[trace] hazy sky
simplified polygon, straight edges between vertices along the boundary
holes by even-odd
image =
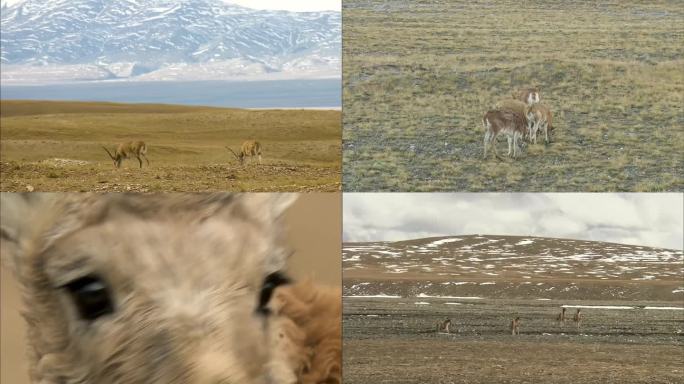
[[[567,194],[513,193],[502,194],[486,193],[469,194],[403,193],[375,194],[349,193],[344,195],[344,214],[343,237],[345,241],[391,241],[431,236],[479,234],[504,235],[542,236],[603,241],[637,245],[681,249],[684,241],[683,228],[684,194]]]
[[[341,7],[341,0],[223,0],[226,2],[240,5],[256,9],[286,10],[293,11],[312,11],[331,10],[340,11]],[[25,0],[1,0],[2,5],[6,3],[10,5]]]

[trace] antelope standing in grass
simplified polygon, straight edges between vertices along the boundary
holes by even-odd
[[[508,141],[508,156],[511,156],[511,150],[513,158],[517,157],[520,150],[518,146],[518,141],[524,138],[526,133],[526,128],[527,122],[525,116],[515,112],[507,110],[491,110],[484,114],[482,121],[485,130],[484,143],[484,157],[486,160],[488,147],[492,146],[496,157],[501,159],[496,148],[496,139],[500,133],[506,134]]]
[[[147,145],[142,141],[132,141],[130,142],[126,142],[119,144],[113,155],[106,147],[103,147],[113,161],[116,168],[120,168],[121,164],[124,159],[128,159],[132,155],[137,158],[141,169],[143,164],[141,157],[144,158],[149,167],[149,161],[146,156],[147,149]]]
[[[227,147],[226,148],[235,155],[241,165],[243,165],[246,157],[251,157],[258,156],[258,164],[261,164],[262,156],[261,158],[262,150],[261,144],[257,141],[253,140],[250,140],[243,142],[239,153],[234,152],[231,148]]]
[[[552,124],[552,112],[547,106],[538,103],[529,107],[527,114],[527,118],[529,122],[530,138],[536,145],[536,140],[537,134],[540,128],[543,130],[545,137],[545,141],[547,144],[550,142],[548,132],[553,129]]]
[[[561,311],[561,313],[559,313],[556,320],[560,325],[561,327],[563,326],[565,322],[565,317],[566,309],[564,306]]]
[[[495,109],[500,110],[504,110],[513,112],[523,116],[525,120],[525,122],[527,129],[527,138],[531,137],[532,131],[532,126],[531,121],[528,119],[530,106],[522,101],[510,99],[505,99],[501,100],[495,104]]]
[[[533,87],[523,88],[516,91],[512,93],[513,99],[518,100],[527,104],[532,105],[540,102],[540,86],[535,86]]]
[[[573,320],[575,324],[578,329],[581,327],[582,317],[581,310],[579,307],[573,317]]]
[[[451,321],[448,317],[447,319],[443,321],[437,322],[436,327],[437,333],[443,332],[448,333],[450,333],[450,329]]]
[[[512,319],[510,326],[512,336],[513,335],[519,335],[520,319],[520,317],[516,317],[513,321]]]

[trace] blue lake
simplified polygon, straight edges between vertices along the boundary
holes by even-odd
[[[0,86],[1,99],[54,100],[101,101],[133,103],[156,103],[248,108],[341,108],[341,79],[318,79],[313,80],[236,81],[200,81],[178,82],[117,82],[77,83],[31,86]]]

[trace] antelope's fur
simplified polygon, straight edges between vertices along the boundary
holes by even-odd
[[[243,383],[248,384],[307,383],[310,377],[324,377],[331,383],[339,382],[340,295],[324,288],[308,285],[280,286],[271,302],[271,315],[265,316],[257,310],[257,297],[266,275],[285,269],[289,253],[283,246],[282,214],[295,198],[288,194],[58,194],[40,193],[18,194],[1,193],[0,215],[2,224],[0,242],[4,266],[13,270],[21,286],[28,329],[29,375],[34,383],[48,384],[181,383]],[[91,322],[80,318],[68,293],[61,287],[76,278],[91,274],[99,274],[111,289],[115,311]]]
[[[138,159],[140,168],[142,168],[143,163],[141,157],[144,158],[149,167],[149,161],[146,156],[147,150],[147,145],[142,141],[132,141],[128,142],[125,142],[118,145],[113,155],[106,147],[102,146],[113,161],[116,168],[120,168],[121,164],[124,159],[128,159],[132,155]]]

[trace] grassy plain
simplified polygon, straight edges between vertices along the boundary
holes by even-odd
[[[344,0],[343,53],[343,184],[346,191],[684,191],[684,112],[684,10],[679,1],[613,1],[600,3],[580,1],[514,1]],[[542,102],[550,106],[555,116],[555,134],[550,145],[528,146],[523,159],[500,162],[492,157],[483,161],[483,129],[481,121],[483,113],[518,87],[540,84]],[[505,152],[504,142],[498,147]]]
[[[252,110],[162,105],[28,101],[3,100],[0,104],[0,191],[26,191],[29,185],[38,191],[211,191],[219,190],[242,191],[335,191],[340,189],[340,111],[306,110]],[[124,161],[121,168],[117,170],[101,146],[107,146],[112,152],[119,142],[141,139],[147,143],[150,166],[140,169],[135,158]],[[238,152],[241,142],[248,139],[261,141],[263,149],[263,165],[247,163],[241,167],[225,145]]]
[[[665,310],[583,309],[585,319],[578,330],[571,319],[575,309],[568,308],[569,319],[562,328],[554,321],[561,304],[622,305],[668,305],[672,302],[550,301],[523,300],[383,299],[344,298],[344,331],[344,382],[350,384],[363,383],[438,384],[461,383],[506,383],[510,384],[539,383],[569,384],[580,383],[595,384],[680,383],[684,367],[683,311]],[[435,333],[435,324],[448,316],[452,319],[453,334]],[[508,326],[513,316],[521,317],[520,336],[511,336]]]

